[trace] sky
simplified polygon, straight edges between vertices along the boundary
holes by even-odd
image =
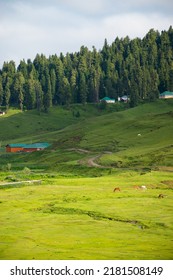
[[[2,67],[4,61],[8,61],[13,60],[18,65],[21,60],[34,59],[37,53],[46,55],[46,56],[63,53],[64,55],[68,52],[78,52],[81,46],[85,46],[91,49],[94,45],[98,51],[103,47],[105,37],[110,45],[114,41],[116,37],[123,38],[128,36],[132,39],[138,37],[143,38],[150,29],[154,29],[159,31],[168,30],[171,25],[173,26],[173,0],[78,0],[0,0],[0,67]]]

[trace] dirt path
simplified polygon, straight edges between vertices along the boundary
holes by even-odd
[[[0,187],[3,186],[7,186],[10,185],[8,186],[12,185],[25,184],[35,184],[36,183],[41,184],[42,181],[40,180],[28,180],[26,181],[22,181],[12,182],[8,182],[0,183]]]
[[[95,161],[101,157],[102,155],[103,154],[99,154],[99,155],[92,157],[88,159],[87,160],[87,166],[92,167],[98,167],[105,168],[105,166],[102,166],[96,163]]]
[[[85,149],[75,148],[66,149],[69,151],[75,151],[81,153],[87,153],[85,154],[90,153],[90,151]]]
[[[99,154],[91,157],[89,158],[84,158],[86,159],[79,160],[79,163],[82,165],[86,165],[90,167],[106,168],[108,168],[108,166],[104,166],[97,163],[96,161],[105,154],[109,153],[109,154],[112,152],[103,152]]]
[[[98,159],[103,155],[106,154],[111,154],[113,153],[109,151],[105,151],[97,155],[93,156],[89,158],[85,158],[78,161],[79,164],[84,165],[91,167],[106,168],[108,168],[108,166],[103,166],[95,162]],[[90,154],[91,152],[91,154],[94,152],[85,149],[77,148],[71,148],[66,150],[71,151],[73,151],[78,152],[82,154]]]

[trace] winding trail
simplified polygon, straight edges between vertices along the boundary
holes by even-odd
[[[70,148],[66,150],[71,151],[75,151],[80,153],[84,153],[85,154],[90,153],[90,151],[85,149],[75,148]]]
[[[78,161],[79,164],[88,166],[89,167],[107,168],[108,168],[108,166],[104,166],[97,163],[94,161],[97,161],[102,155],[107,154],[111,154],[113,153],[109,151],[105,151],[97,155],[87,158],[82,159]],[[78,152],[84,154],[89,154],[93,152],[90,151],[85,149],[77,148],[71,148],[67,150],[69,151],[73,151]]]
[[[95,162],[95,161],[101,157],[103,155],[101,154],[98,155],[90,158],[88,158],[86,162],[87,166],[92,167],[107,168],[104,166],[100,165]]]

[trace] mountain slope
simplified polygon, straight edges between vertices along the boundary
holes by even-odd
[[[87,105],[83,107],[72,108],[67,110],[55,107],[48,116],[45,114],[38,116],[35,111],[27,113],[20,113],[4,117],[0,119],[0,124],[2,128],[0,132],[0,138],[4,147],[7,142],[42,142],[47,141],[51,143],[51,147],[46,151],[37,153],[17,155],[11,155],[1,157],[1,162],[12,162],[14,166],[17,165],[26,166],[43,165],[49,168],[57,170],[71,170],[71,172],[80,169],[79,165],[88,163],[89,159],[94,157],[98,164],[105,167],[120,167],[124,168],[135,167],[146,167],[173,166],[173,100],[158,100],[160,101],[141,105],[132,109],[116,112],[111,112],[111,110],[100,112],[96,106]],[[74,111],[80,110],[80,117],[74,117]]]

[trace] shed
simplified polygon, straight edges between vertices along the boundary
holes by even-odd
[[[173,92],[167,91],[164,92],[159,95],[160,100],[161,99],[166,99],[173,98]]]
[[[50,145],[49,143],[43,142],[45,143],[40,143],[26,144],[23,149],[24,152],[28,152],[37,151],[44,150],[44,149],[49,147]]]
[[[118,97],[118,101],[126,103],[129,101],[129,97],[126,95],[122,95],[124,96]]]
[[[25,144],[7,144],[6,147],[6,152],[19,152],[23,151]]]
[[[109,98],[110,97],[105,97],[101,99],[100,102],[113,103],[115,103],[115,99]]]
[[[45,142],[41,143],[37,143],[29,144],[7,144],[6,147],[6,152],[30,152],[44,150],[44,149],[49,147],[50,145],[49,143]]]

